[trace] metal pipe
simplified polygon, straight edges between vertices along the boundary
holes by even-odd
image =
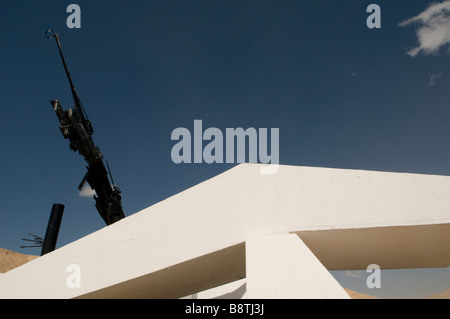
[[[49,221],[44,241],[42,248],[41,255],[42,256],[46,254],[55,250],[57,240],[61,222],[62,220],[63,213],[65,206],[61,204],[53,204]]]

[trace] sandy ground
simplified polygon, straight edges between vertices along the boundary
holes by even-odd
[[[5,273],[12,269],[20,266],[40,256],[27,255],[4,249],[0,248],[0,273]],[[368,295],[360,293],[347,289],[345,289],[346,291],[352,299],[378,299],[378,298]],[[428,299],[450,299],[450,289],[426,298]]]
[[[22,265],[36,258],[38,258],[38,256],[28,255],[22,254],[8,250],[0,248],[0,273],[5,273],[12,269],[13,269]]]
[[[347,294],[352,298],[350,299],[380,299],[369,295],[360,293],[347,289],[344,290],[348,293]]]
[[[446,290],[442,292],[431,296],[426,299],[450,299],[450,289],[449,289],[447,290]]]

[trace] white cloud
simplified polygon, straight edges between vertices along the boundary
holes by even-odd
[[[430,78],[429,85],[432,86],[435,84],[437,79],[441,78],[443,74],[441,73],[437,74],[434,74],[430,76]]]
[[[419,25],[416,33],[419,44],[420,45],[409,50],[407,54],[413,57],[417,56],[421,52],[424,54],[437,54],[440,49],[444,46],[450,44],[450,0],[448,0],[441,2],[435,2],[430,4],[428,8],[418,15],[400,23],[399,26]]]
[[[92,198],[96,193],[90,186],[86,185],[85,184],[79,193],[79,196],[83,197],[87,197]]]

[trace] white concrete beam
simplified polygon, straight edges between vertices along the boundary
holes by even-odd
[[[437,224],[410,226],[400,226],[344,229],[313,231],[302,231],[296,233],[314,253],[328,270],[366,270],[368,265],[377,264],[383,269],[430,268],[446,267],[450,265],[450,223],[446,224]]]
[[[252,299],[351,299],[346,292],[324,266],[320,262],[298,236],[291,234],[280,234],[253,238],[246,241],[246,274],[247,298]]]

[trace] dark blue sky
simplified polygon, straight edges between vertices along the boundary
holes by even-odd
[[[27,253],[39,252],[20,250],[21,238],[31,232],[44,235],[52,203],[59,202],[66,205],[58,246],[65,245],[104,226],[92,199],[80,197],[76,188],[84,175],[86,166],[81,156],[71,151],[59,131],[59,123],[48,100],[59,99],[65,109],[72,106],[70,91],[55,43],[43,35],[48,28],[60,33],[63,50],[77,90],[94,127],[94,140],[108,160],[115,180],[121,186],[125,214],[130,215],[234,166],[230,164],[174,164],[171,160],[171,132],[179,126],[193,130],[194,119],[202,119],[204,128],[280,128],[280,164],[450,175],[450,107],[450,57],[445,46],[434,54],[407,55],[408,50],[419,45],[414,26],[398,27],[399,23],[418,14],[427,8],[429,1],[354,1],[350,0],[302,1],[187,0],[173,1],[1,1],[0,6],[0,88],[0,143],[2,151],[0,195],[2,199],[0,230],[0,247]],[[382,29],[368,29],[366,8],[371,2],[381,6]],[[66,8],[71,2],[81,6],[81,29],[68,29]]]

